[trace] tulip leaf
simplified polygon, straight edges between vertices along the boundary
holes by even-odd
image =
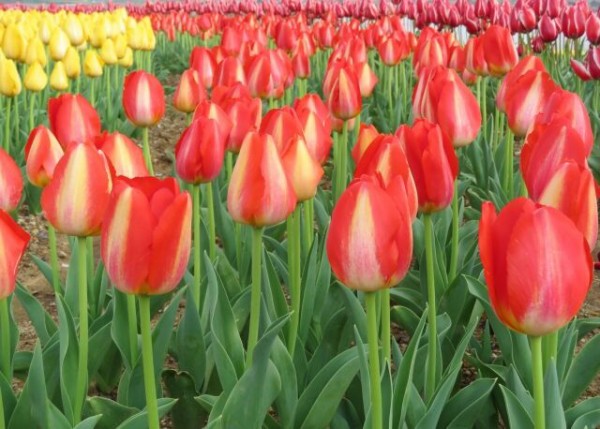
[[[327,287],[323,287],[322,279],[320,274],[323,267],[323,263],[322,258],[320,264],[318,263],[319,241],[316,235],[305,262],[305,266],[302,275],[301,285],[302,295],[302,302],[299,327],[298,335],[300,339],[306,341],[311,324],[318,313],[315,312],[315,306],[319,290],[317,289],[322,288],[327,292]],[[329,279],[326,283],[329,284]]]
[[[341,291],[346,304],[346,307],[350,321],[355,325],[364,342],[367,338],[367,325],[366,314],[359,300],[353,291],[337,282],[336,282],[334,287],[337,291]]]
[[[34,254],[30,253],[32,260],[41,273],[49,284],[52,285],[53,283],[53,277],[52,270],[49,264],[44,261]],[[60,277],[59,279],[59,285],[62,289],[62,285],[60,285]]]
[[[277,370],[282,381],[280,393],[275,400],[275,404],[281,425],[282,429],[292,429],[294,421],[294,414],[298,400],[298,392],[296,368],[293,360],[284,344],[280,338],[276,338],[271,353],[271,359]]]
[[[171,410],[171,417],[173,426],[177,429],[191,429],[200,427],[207,415],[199,403],[195,400],[196,388],[196,384],[188,372],[179,372],[170,369],[163,372],[162,377],[170,397],[177,399],[177,402]]]
[[[96,396],[88,399],[87,404],[92,414],[100,415],[101,417],[97,424],[97,429],[114,429],[121,423],[139,411],[133,407],[129,407],[114,401],[107,398]]]
[[[567,426],[571,428],[576,420],[585,415],[591,412],[600,411],[600,397],[594,397],[585,400],[579,403],[565,412],[565,417]],[[595,428],[595,425],[591,426]]]
[[[567,427],[563,408],[561,400],[561,394],[558,381],[555,362],[553,359],[549,361],[544,379],[545,413],[547,423],[548,422],[552,422],[552,429],[566,429]]]
[[[17,403],[17,399],[14,392],[12,386],[8,382],[2,373],[0,371],[0,391],[2,399],[0,406],[3,406],[4,413],[3,414],[6,422],[10,421],[11,416],[14,410]]]
[[[217,247],[217,261],[216,265],[217,273],[219,277],[227,289],[228,296],[232,297],[240,293],[243,289],[241,285],[237,274],[235,270],[221,248]],[[233,241],[231,247],[235,248]]]
[[[586,343],[577,355],[568,371],[562,397],[562,402],[566,407],[578,399],[581,394],[589,385],[600,370],[600,359],[598,359],[600,352],[600,336],[595,336]]]
[[[73,426],[55,405],[47,398],[48,416],[48,420],[49,428],[56,429],[71,429]]]
[[[600,410],[596,409],[598,410],[591,411],[583,415],[576,420],[571,427],[571,429],[586,429],[597,428],[600,424]]]
[[[278,260],[278,256],[270,252],[263,251],[262,280],[262,298],[266,304],[267,311],[271,319],[276,319],[285,315],[289,312],[285,296],[283,292],[283,288],[281,284],[275,268],[275,264],[282,266],[283,264]],[[287,283],[285,277],[283,281]]]
[[[295,427],[305,429],[319,427],[327,427],[334,415],[346,390],[358,372],[359,366],[359,360],[356,349],[353,347],[341,353],[327,363],[322,369],[311,381],[300,397],[296,411]]]
[[[56,333],[57,329],[56,324],[48,313],[34,296],[25,288],[19,283],[17,283],[16,290],[16,296],[22,306],[30,319],[42,346],[45,347],[52,336]]]
[[[147,412],[145,409],[130,417],[118,426],[116,429],[146,429],[148,426],[148,421]],[[159,398],[158,401],[158,410],[159,418],[161,418],[170,411],[172,407],[176,404],[177,400],[170,398]]]
[[[188,373],[194,382],[195,386],[195,391],[199,392],[203,386],[206,367],[206,351],[204,343],[204,337],[199,312],[194,302],[190,288],[188,288],[186,296],[186,305],[184,313],[176,333],[175,341],[177,358],[179,369]]]
[[[523,406],[517,397],[506,387],[500,384],[500,389],[503,396],[506,408],[508,427],[523,429],[533,429],[533,422],[529,413]]]
[[[473,427],[481,415],[481,411],[490,399],[490,395],[496,383],[496,379],[480,378],[459,391],[448,401],[440,418],[439,427],[459,429],[465,429]]]
[[[330,320],[326,327],[322,338],[318,346],[308,364],[307,375],[311,380],[323,367],[323,366],[339,353],[340,349],[343,350],[347,348],[347,344],[343,339],[341,333],[348,320],[345,309],[339,309]]]
[[[392,322],[396,324],[401,328],[405,330],[412,336],[416,330],[418,326],[420,319],[414,311],[407,307],[398,305],[392,307],[390,317]]]
[[[362,393],[362,399],[363,411],[369,410],[371,402],[371,393],[368,352],[365,348],[364,344],[360,337],[355,325],[354,326],[354,336],[359,358],[360,368],[359,367],[360,382]]]
[[[96,415],[87,418],[75,426],[74,429],[94,429],[102,417],[101,415]]]
[[[89,349],[94,351],[90,355],[88,361],[88,370],[90,378],[94,378],[102,366],[106,364],[108,352],[115,347],[113,342],[111,340],[111,333],[112,309],[104,312],[101,317],[93,321],[90,327]],[[121,366],[117,359],[113,361],[111,358],[111,365],[121,367]]]
[[[131,362],[130,345],[130,340],[128,332],[130,323],[135,324],[137,333],[138,322],[137,319],[133,321],[128,321],[127,302],[128,298],[126,294],[115,288],[113,288],[113,319],[111,325],[111,337],[121,353],[125,366],[131,370],[138,362]]]
[[[79,345],[78,338],[73,318],[69,310],[64,303],[63,298],[59,296],[57,300],[57,306],[59,322],[60,367],[60,385],[61,397],[64,411],[68,420],[73,424],[76,417],[74,414],[76,407],[75,400],[77,396],[78,376],[78,367]],[[86,386],[87,384],[87,373],[86,375]]]

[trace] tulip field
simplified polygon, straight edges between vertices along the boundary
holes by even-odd
[[[564,0],[343,0],[216,0],[148,1],[144,3],[0,4],[0,428],[167,429],[434,429],[439,428],[590,429],[600,427],[600,307],[597,198],[600,193],[600,10],[582,0],[569,4]]]

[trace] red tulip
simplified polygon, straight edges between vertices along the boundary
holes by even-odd
[[[540,20],[538,25],[539,31],[541,37],[544,42],[549,43],[554,42],[557,38],[560,32],[560,29],[558,23],[547,15],[544,15]]]
[[[65,149],[72,144],[84,143],[88,141],[92,141],[96,136],[100,134],[101,126],[100,119],[97,112],[82,95],[63,94],[56,98],[51,98],[48,102],[48,118],[51,130],[63,148]]]
[[[128,119],[135,125],[141,127],[147,127],[156,125],[164,115],[165,111],[165,102],[164,89],[156,77],[142,70],[129,73],[124,80],[123,93],[123,105],[124,111]]]
[[[199,79],[203,86],[207,89],[212,87],[214,77],[217,66],[215,59],[212,53],[208,48],[195,46],[190,55],[190,61],[189,59],[190,68],[195,70],[198,74]]]
[[[288,106],[282,108],[270,110],[264,117],[261,123],[260,129],[260,133],[265,133],[271,135],[280,154],[284,151],[293,137],[299,136],[303,137],[303,128],[295,111],[295,110]]]
[[[177,173],[186,183],[196,184],[210,182],[218,176],[221,170],[223,164],[225,152],[225,141],[221,133],[220,127],[215,120],[202,117],[199,117],[193,121],[191,125],[183,132],[175,148],[176,168]]]
[[[409,268],[412,255],[412,221],[406,201],[396,201],[382,189],[376,178],[369,176],[363,176],[351,183],[341,196],[333,211],[327,239],[327,255],[334,273],[343,284],[351,288],[366,291],[373,291],[394,286],[405,276]]]
[[[305,142],[309,152],[320,164],[324,164],[328,158],[331,148],[333,144],[333,140],[330,134],[331,130],[326,130],[323,124],[317,115],[318,114],[308,108],[303,108],[298,114],[298,119],[302,127]]]
[[[594,45],[600,44],[600,17],[595,14],[590,14],[586,22],[585,31],[588,41]]]
[[[483,36],[479,37],[471,37],[465,46],[465,69],[478,76],[485,76],[489,75],[488,65],[486,60],[482,42]]]
[[[458,161],[451,143],[437,124],[430,123],[426,120],[417,119],[412,128],[402,125],[396,134],[404,144],[410,168],[417,190],[420,212],[430,213],[442,210],[451,203],[454,191],[454,181],[458,174]]]
[[[282,66],[280,62],[273,60],[277,58],[268,51],[264,51],[251,59],[247,64],[245,70],[247,78],[247,84],[253,97],[259,97],[264,99],[269,98],[279,98],[283,96],[284,90],[284,79],[283,81],[284,71],[277,69]]]
[[[547,72],[547,71],[542,61],[538,56],[530,55],[523,58],[515,67],[515,68],[508,73],[503,80],[497,94],[496,101],[496,105],[501,111],[506,112],[506,99],[509,87],[512,87],[519,78],[529,71],[533,70]]]
[[[331,90],[327,95],[328,105],[332,115],[337,118],[342,120],[346,120],[354,118],[360,113],[362,106],[362,101],[360,88],[358,78],[354,72],[347,67],[342,67],[334,81]]]
[[[481,39],[481,46],[485,60],[487,64],[487,69],[492,76],[499,77],[504,75],[516,66],[518,60],[518,56],[510,31],[506,28],[501,27],[497,25],[492,25],[485,32]]]
[[[7,152],[0,148],[0,210],[10,212],[16,209],[20,201],[24,185],[20,169],[14,160]]]
[[[286,219],[294,210],[297,200],[294,190],[285,172],[273,138],[267,134],[249,133],[244,141],[232,174],[228,190],[227,205],[229,213],[235,221],[257,227],[261,227],[279,223]]]
[[[213,86],[232,86],[237,83],[246,84],[246,77],[243,65],[240,59],[236,57],[228,57],[218,64],[214,77]]]
[[[302,97],[294,100],[293,107],[297,114],[300,115],[300,113],[303,109],[307,109],[315,113],[321,122],[328,135],[331,131],[331,126],[330,113],[328,108],[321,98],[316,94],[309,93]]]
[[[568,7],[563,11],[562,18],[562,31],[565,37],[572,39],[577,39],[583,35],[585,31],[586,22],[586,18],[581,8],[577,5]]]
[[[296,77],[300,79],[306,79],[310,76],[311,70],[310,56],[306,49],[303,45],[298,45],[293,54],[292,59],[293,72]]]
[[[169,178],[162,180],[151,177],[133,179],[117,178],[102,228],[101,251],[106,270],[115,287],[125,293],[144,295],[164,294],[175,288],[185,272],[190,253],[191,243],[191,228],[192,206],[191,199],[188,193],[181,193],[175,179]]]
[[[2,257],[0,260],[0,299],[4,299],[10,296],[14,292],[18,265],[24,253],[31,236],[24,230],[5,212],[0,209],[0,254]]]
[[[208,100],[205,100],[198,105],[194,113],[193,120],[195,120],[202,117],[215,120],[220,129],[220,134],[223,139],[227,140],[233,127],[232,121],[224,110],[216,103]]]
[[[228,94],[224,96],[222,100],[218,102],[222,109],[226,113],[230,120],[232,127],[227,140],[227,150],[235,153],[239,152],[242,143],[247,133],[256,131],[259,129],[262,117],[262,103],[260,99],[251,97],[249,92],[235,96],[233,93],[236,87],[242,87],[248,89],[240,84],[230,89]],[[215,100],[215,90],[213,90],[213,100]]]
[[[491,303],[499,319],[511,328],[526,335],[539,336],[556,331],[575,316],[583,303],[592,281],[592,261],[589,247],[582,234],[564,214],[554,208],[542,206],[524,198],[519,198],[509,203],[497,216],[492,203],[484,203],[479,232],[479,248]]]
[[[287,175],[297,197],[297,201],[300,202],[313,198],[317,192],[317,188],[324,171],[320,163],[311,155],[302,136],[294,136],[288,144],[286,149],[281,155],[282,166]]]
[[[32,129],[25,147],[25,152],[26,170],[29,181],[35,186],[40,187],[45,187],[53,177],[54,170],[58,162],[63,156],[64,152],[58,141],[49,129],[42,125]]]
[[[144,161],[143,153],[140,147],[136,145],[133,141],[126,136],[118,132],[111,133],[105,132],[96,139],[95,143],[97,148],[102,151],[111,163],[115,170],[116,176],[124,176],[129,178],[150,176]]]
[[[592,79],[592,77],[589,71],[587,64],[584,64],[572,58],[570,60],[570,64],[573,71],[577,77],[583,81],[588,81]]]
[[[361,158],[368,148],[373,142],[380,134],[373,124],[369,124],[361,123],[360,126],[357,140],[353,148],[352,147],[351,155],[356,165],[358,165]]]
[[[190,113],[194,111],[199,103],[207,98],[206,90],[201,83],[197,71],[193,69],[188,69],[183,72],[178,85],[173,96],[173,105],[178,110],[185,113]]]
[[[398,64],[409,56],[411,52],[410,46],[408,45],[408,41],[397,33],[394,33],[383,38],[377,43],[377,49],[383,63],[388,66],[393,66]]]
[[[66,234],[79,237],[99,234],[102,223],[112,188],[112,176],[107,158],[91,144],[85,143],[70,146],[56,166],[52,180],[43,191],[41,197],[41,205],[45,216],[55,229]]]
[[[355,66],[356,75],[357,77],[361,96],[366,98],[371,96],[378,81],[378,77],[371,68],[368,62],[364,62],[356,65]]]

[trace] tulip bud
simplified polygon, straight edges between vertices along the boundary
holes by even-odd
[[[14,97],[21,93],[22,87],[20,77],[14,61],[9,59],[0,59],[0,94],[1,94],[7,97]]]
[[[31,91],[35,92],[39,92],[43,90],[46,86],[48,82],[48,78],[43,68],[40,64],[36,62],[29,66],[25,75],[24,80],[24,84],[25,88]]]
[[[316,113],[307,108],[303,108],[298,114],[298,118],[302,127],[304,138],[308,151],[321,165],[325,163],[328,158],[333,144],[333,140],[330,134],[330,130],[326,130],[325,127]]]
[[[279,153],[284,152],[292,138],[298,136],[303,137],[303,129],[296,113],[292,108],[287,106],[282,108],[270,110],[264,117],[261,123],[260,132],[270,134],[273,138]]]
[[[337,118],[342,120],[346,120],[354,118],[360,113],[362,106],[362,102],[360,88],[357,76],[352,71],[347,68],[341,68],[337,77],[334,81],[333,87],[328,95],[328,105],[332,115]]]
[[[26,41],[23,29],[20,25],[12,23],[6,27],[2,41],[2,50],[7,59],[14,60],[18,60],[22,58],[26,48]]]
[[[549,43],[554,42],[557,38],[560,32],[560,29],[556,21],[551,18],[547,15],[544,15],[540,20],[538,25],[539,31],[541,37],[544,42]]]
[[[246,84],[246,74],[242,63],[240,59],[236,57],[228,57],[218,64],[215,72],[212,86],[232,86],[236,83]]]
[[[508,326],[518,332],[533,336],[542,336],[553,332],[565,325],[576,315],[584,301],[592,281],[592,261],[589,247],[582,234],[564,214],[554,208],[541,206],[523,197],[512,201],[497,215],[492,203],[484,202],[479,231],[479,248],[491,303],[498,318]]]
[[[0,261],[0,299],[6,299],[14,292],[16,284],[17,269],[20,261],[30,240],[30,235],[24,230],[6,213],[0,210],[0,254],[2,258]]]
[[[47,58],[44,46],[40,39],[34,38],[28,43],[27,48],[26,58],[25,60],[26,64],[31,65],[37,62],[43,67],[45,67],[47,63]]]
[[[506,112],[506,98],[508,93],[508,89],[522,76],[529,71],[534,70],[543,72],[547,71],[541,59],[536,56],[531,55],[522,59],[513,70],[506,75],[502,82],[497,94],[496,104],[501,111]]]
[[[70,46],[70,41],[68,37],[63,30],[57,27],[53,32],[50,41],[49,46],[49,50],[51,58],[55,61],[59,61],[63,59],[66,54],[67,50]]]
[[[84,62],[84,74],[89,77],[95,78],[101,76],[103,72],[103,66],[102,61],[97,51],[93,50],[87,50],[85,55]]]
[[[227,141],[227,150],[238,154],[245,136],[250,132],[258,131],[262,117],[262,103],[260,99],[251,97],[248,92],[237,97],[231,96],[225,96],[220,105],[229,118],[232,126]],[[238,83],[237,88],[247,88]],[[230,88],[230,92],[235,90],[236,86]],[[215,87],[212,94],[215,100]]]
[[[133,64],[133,52],[131,48],[127,47],[126,49],[123,57],[119,59],[119,65],[124,68],[126,69],[130,68]]]
[[[64,94],[58,97],[50,99],[48,103],[48,115],[50,128],[64,149],[69,145],[90,142],[100,133],[101,126],[98,114],[88,101],[81,95]]]
[[[16,209],[21,199],[23,188],[23,179],[19,167],[10,155],[2,149],[0,149],[0,210],[11,212]]]
[[[40,187],[44,187],[49,183],[53,176],[56,165],[62,157],[64,153],[62,148],[54,135],[49,129],[41,125],[32,130],[27,141],[25,148],[25,153],[26,171],[29,181],[35,186]]]
[[[189,113],[193,112],[201,101],[205,100],[207,97],[206,91],[203,85],[201,85],[198,73],[193,69],[188,69],[183,72],[178,85],[173,96],[173,104],[176,109],[182,112]]]
[[[102,227],[101,253],[109,278],[116,288],[125,293],[144,295],[153,295],[166,293],[174,289],[184,275],[189,258],[191,245],[191,229],[192,207],[191,199],[188,193],[181,193],[176,181],[172,178],[161,180],[151,177],[133,179],[117,178]]]
[[[117,64],[118,60],[117,54],[115,48],[113,40],[108,37],[102,44],[100,51],[100,56],[105,64],[109,65],[113,65]]]
[[[76,49],[72,47],[69,47],[63,61],[65,67],[65,71],[68,78],[75,79],[80,76],[81,72],[81,67],[79,55]]]
[[[370,292],[395,286],[408,272],[412,255],[412,219],[408,212],[406,201],[394,201],[381,187],[375,178],[368,176],[363,176],[351,183],[341,196],[333,211],[327,239],[327,255],[334,273],[343,284],[353,289]]]
[[[317,192],[317,188],[324,171],[320,164],[310,153],[302,136],[294,136],[288,144],[286,149],[281,155],[282,164],[297,197],[297,201],[300,202],[313,198]]]
[[[50,75],[50,87],[55,90],[60,92],[68,90],[69,85],[69,79],[67,76],[64,64],[62,61],[57,61],[54,65],[54,67]]]
[[[83,28],[80,21],[76,15],[69,14],[65,22],[64,26],[64,30],[68,37],[72,46],[79,46],[85,41],[85,37],[84,33]]]
[[[118,132],[111,133],[105,132],[95,139],[95,145],[108,159],[115,170],[115,176],[124,176],[130,178],[150,176],[146,166],[141,148],[126,136]]]
[[[213,80],[217,66],[217,64],[210,50],[204,47],[194,47],[190,55],[190,61],[189,59],[190,68],[196,70],[198,74],[201,84],[207,89],[213,87]]]
[[[287,177],[283,167],[273,138],[267,134],[249,133],[243,143],[236,163],[233,170],[228,190],[227,205],[229,213],[235,221],[257,227],[261,227],[279,223],[286,219],[294,210],[297,200],[294,190]]]
[[[482,37],[481,41],[484,57],[487,64],[487,69],[492,76],[501,77],[514,68],[518,61],[518,55],[509,29],[501,27],[497,25],[492,25],[486,31]]]
[[[594,45],[600,44],[600,17],[597,15],[592,13],[588,17],[586,22],[585,31],[588,41]]]
[[[360,126],[357,140],[351,152],[351,155],[356,165],[358,165],[362,156],[373,142],[379,135],[378,131],[374,125],[370,124],[361,123]]]
[[[141,127],[155,126],[163,116],[165,112],[165,104],[164,89],[156,77],[144,71],[136,71],[128,74],[125,79],[123,90],[123,108],[128,119],[135,125]]]
[[[56,166],[53,178],[43,191],[41,198],[42,209],[45,216],[55,229],[66,234],[80,237],[98,235],[100,230],[112,188],[112,179],[108,162],[103,154],[90,143],[83,143],[70,146]]]

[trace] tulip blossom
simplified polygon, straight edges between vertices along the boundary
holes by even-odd
[[[24,184],[20,169],[14,160],[7,152],[0,148],[0,210],[10,212],[16,209],[21,199]]]
[[[108,205],[102,228],[101,251],[106,270],[115,287],[125,293],[141,295],[153,295],[167,293],[175,288],[185,272],[190,253],[191,243],[191,223],[192,205],[190,195],[180,191],[175,179],[169,178],[162,180],[150,177],[132,179],[118,178]]]
[[[212,87],[215,72],[217,65],[213,55],[210,50],[204,47],[195,46],[190,55],[190,61],[189,59],[190,68],[196,70],[201,84],[207,89]]]
[[[328,158],[333,144],[333,140],[331,136],[330,131],[326,129],[323,123],[316,113],[308,108],[305,108],[298,112],[298,118],[302,127],[304,138],[307,148],[310,153],[320,164],[324,164]]]
[[[352,69],[343,67],[339,69],[339,74],[334,78],[332,87],[327,95],[328,105],[332,115],[336,118],[343,120],[351,119],[357,116],[360,112],[362,108],[362,104],[361,93],[358,78]]]
[[[4,211],[0,209],[0,255],[3,255],[0,259],[0,299],[4,299],[10,296],[14,292],[18,265],[30,240],[30,235],[24,230]]]
[[[289,178],[291,184],[297,197],[298,202],[306,201],[315,196],[319,182],[324,173],[320,163],[312,156],[308,149],[303,137],[297,135],[292,138],[285,150],[281,155],[282,165]]]
[[[124,111],[128,119],[135,125],[141,127],[147,127],[156,125],[161,119],[165,112],[165,102],[164,89],[156,77],[142,70],[129,73],[124,80],[123,89],[123,105]]]
[[[118,132],[111,133],[105,132],[95,139],[96,147],[104,153],[114,168],[117,176],[124,176],[129,178],[149,176],[149,173],[144,161],[143,153],[140,147],[136,145],[133,141],[126,136]]]
[[[542,336],[555,331],[565,325],[576,315],[584,301],[592,280],[592,261],[589,247],[584,237],[571,220],[557,209],[542,206],[524,198],[519,198],[509,203],[498,215],[490,202],[484,203],[479,231],[479,248],[492,307],[501,321],[518,332],[533,336]]]
[[[178,110],[185,113],[193,113],[199,103],[207,98],[206,90],[200,81],[200,78],[196,70],[192,69],[188,69],[183,72],[178,85],[173,96],[173,105]]]
[[[512,69],[518,63],[518,56],[510,31],[506,28],[501,27],[497,25],[491,25],[485,32],[481,40],[481,46],[485,60],[487,64],[487,69],[492,76],[499,77],[504,75]]]
[[[381,186],[375,177],[363,176],[354,180],[344,192],[335,206],[332,214],[326,246],[328,258],[334,273],[343,284],[350,288],[370,292],[394,286],[405,276],[409,268],[412,255],[412,221],[406,200],[394,200]]]
[[[100,134],[101,127],[99,115],[89,102],[81,95],[64,94],[58,97],[50,99],[48,103],[48,117],[51,131],[55,135],[64,150],[70,145],[84,143],[92,140]]]
[[[351,152],[352,157],[356,165],[358,165],[361,158],[371,144],[379,135],[378,131],[373,124],[369,124],[361,123],[360,126],[357,140]]]
[[[286,148],[289,142],[293,137],[298,136],[304,137],[302,124],[300,122],[295,110],[287,106],[282,108],[270,110],[264,117],[261,123],[260,132],[270,134],[273,138],[279,152],[282,153]]]
[[[25,147],[25,153],[26,171],[29,181],[35,186],[40,187],[44,187],[49,183],[53,176],[56,165],[62,157],[64,153],[63,149],[54,135],[49,129],[41,125],[31,131]]]
[[[508,93],[508,89],[514,85],[519,78],[529,71],[533,70],[546,72],[547,71],[541,59],[537,56],[529,55],[531,56],[524,57],[504,78],[497,94],[496,102],[497,106],[501,111],[506,112],[506,98]]]
[[[244,141],[232,174],[229,186],[227,200],[228,211],[235,221],[259,228],[268,225],[276,224],[286,219],[294,210],[297,200],[294,190],[285,172],[273,138],[267,134],[249,133]]]

